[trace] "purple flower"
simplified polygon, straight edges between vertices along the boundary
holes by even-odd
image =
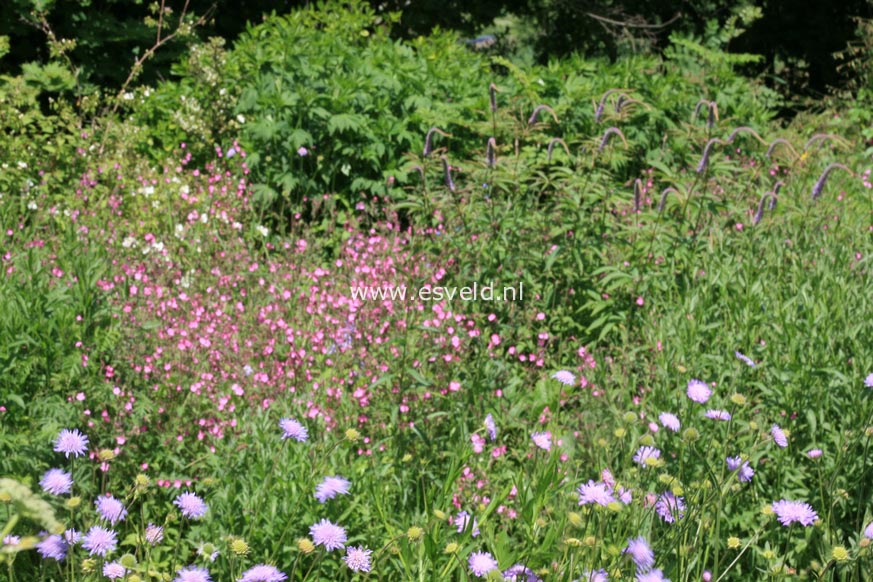
[[[308,155],[308,150],[304,146],[300,146],[302,147],[298,148],[297,153],[300,157],[304,157]]]
[[[110,579],[116,579],[123,578],[126,574],[126,568],[118,562],[111,562],[104,564],[102,571],[105,576]]]
[[[70,492],[73,485],[72,474],[59,469],[49,469],[41,479],[40,484],[43,490],[53,495],[60,495]]]
[[[873,522],[871,522],[871,523],[867,525],[863,533],[864,537],[868,539],[873,539]]]
[[[677,520],[682,519],[684,515],[685,506],[683,498],[675,496],[672,492],[666,491],[658,499],[655,505],[655,510],[662,519],[667,523],[673,523]]]
[[[174,582],[212,582],[208,571],[208,569],[194,566],[189,566],[178,571],[177,576],[174,580]]]
[[[152,545],[155,545],[159,543],[163,540],[163,534],[164,536],[163,527],[150,523],[149,523],[145,530],[145,538],[148,543]]]
[[[577,491],[579,494],[579,505],[594,504],[605,506],[616,501],[611,490],[607,485],[589,480],[587,484],[580,485]]]
[[[804,502],[787,500],[780,500],[772,504],[772,509],[779,521],[783,526],[787,526],[793,523],[799,523],[804,526],[812,525],[818,518],[817,514],[810,505]]]
[[[631,490],[627,490],[623,487],[619,486],[618,491],[617,489],[618,494],[618,498],[623,504],[627,505],[632,502],[632,494]]]
[[[315,497],[321,503],[325,503],[327,500],[332,499],[339,494],[345,495],[349,493],[350,481],[338,476],[332,477],[325,477],[323,481],[316,486]]]
[[[779,447],[784,448],[788,447],[788,442],[787,437],[784,431],[778,425],[774,424],[771,429],[771,434],[774,440]]]
[[[83,538],[82,546],[92,555],[104,556],[117,548],[117,535],[114,531],[106,529],[100,526],[93,526]]]
[[[279,425],[283,432],[282,440],[292,438],[300,442],[306,442],[308,439],[308,430],[301,423],[294,419],[288,418],[284,418],[279,421]]]
[[[127,515],[127,511],[121,501],[110,495],[98,497],[95,503],[98,512],[103,519],[110,522],[111,525],[115,525],[118,521],[123,521]]]
[[[261,564],[255,566],[244,572],[237,582],[282,582],[287,579],[286,575],[273,566]]]
[[[807,452],[807,456],[811,459],[816,459],[821,457],[823,453],[824,452],[820,449],[814,448],[816,449],[812,449]]]
[[[77,457],[83,455],[87,452],[87,448],[89,443],[87,436],[83,434],[77,429],[69,430],[63,428],[60,432],[54,443],[54,451],[64,453],[67,459],[71,454]]]
[[[868,388],[873,388],[873,373],[870,373],[865,379],[865,386]]]
[[[457,527],[457,533],[464,533],[470,527],[472,537],[477,537],[480,533],[477,520],[473,518],[465,511],[461,511],[454,518],[453,522]]]
[[[77,530],[71,528],[66,530],[63,535],[63,536],[68,545],[73,545],[77,544],[81,540],[82,536]]]
[[[650,465],[650,460],[655,461],[660,458],[660,450],[650,446],[641,446],[632,459],[644,468],[648,468]]]
[[[490,440],[493,441],[496,439],[497,433],[497,429],[496,424],[493,418],[492,414],[489,413],[486,417],[484,421],[485,426],[488,431]]]
[[[740,482],[750,482],[755,473],[748,462],[742,461],[741,457],[737,456],[735,457],[729,457],[725,460],[729,470],[733,472],[738,470],[738,478]]]
[[[755,362],[745,355],[738,351],[736,351],[735,356],[743,362],[750,367],[756,367],[756,366]]]
[[[475,552],[470,555],[468,562],[470,569],[474,575],[481,578],[486,576],[490,572],[498,569],[498,564],[491,554],[484,552]]]
[[[209,560],[210,562],[214,562],[220,554],[213,544],[209,543],[200,543],[196,551],[197,555],[205,558]]]
[[[552,376],[552,378],[555,379],[561,383],[566,385],[571,386],[575,384],[576,379],[575,375],[571,372],[566,370],[562,370],[555,372]]]
[[[542,582],[542,579],[538,577],[534,571],[524,565],[519,563],[512,566],[502,572],[502,576],[505,582]]]
[[[687,396],[692,400],[699,403],[706,403],[712,394],[711,389],[703,382],[697,379],[691,379],[687,385]]]
[[[17,546],[21,541],[20,536],[10,535],[6,535],[2,541],[3,545],[13,546]]]
[[[343,558],[348,567],[353,571],[369,572],[371,567],[370,558],[371,550],[359,547],[355,547],[349,546],[346,551],[346,556]]]
[[[647,570],[654,566],[655,560],[654,553],[651,547],[645,539],[641,536],[633,539],[628,539],[628,544],[623,553],[629,554],[639,570]]]
[[[583,572],[582,577],[575,582],[608,582],[608,576],[607,572],[603,568],[598,570],[587,570]]]
[[[536,432],[532,433],[531,437],[535,445],[543,450],[550,451],[551,447],[551,432]]]
[[[320,522],[310,527],[310,533],[315,544],[324,546],[326,550],[331,551],[338,549],[344,548],[347,537],[346,531],[340,526],[334,524],[323,518]]]
[[[731,414],[726,411],[713,409],[709,409],[705,414],[706,417],[713,420],[723,421],[727,421],[731,420]]]
[[[53,559],[57,561],[63,561],[66,556],[68,548],[67,542],[59,535],[50,535],[36,545],[36,547],[40,555],[45,559]]]
[[[637,572],[636,578],[636,582],[670,582],[670,580],[664,577],[662,570],[658,569],[653,569],[646,572]]]
[[[199,520],[207,512],[208,508],[207,504],[199,497],[195,494],[189,492],[185,492],[177,497],[173,502],[180,510],[183,516],[189,519]]]
[[[681,426],[680,422],[678,418],[675,414],[667,412],[659,414],[659,420],[662,425],[666,428],[674,432],[678,432],[680,430]]]

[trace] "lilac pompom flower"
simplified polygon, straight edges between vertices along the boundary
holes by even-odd
[[[43,490],[53,495],[59,495],[68,493],[72,490],[73,481],[71,473],[58,469],[53,468],[48,470],[43,476],[39,483]]]
[[[360,547],[355,547],[351,546],[346,549],[346,555],[343,559],[348,567],[353,571],[369,572],[371,568],[370,555],[373,551]]]
[[[775,424],[771,427],[771,434],[774,440],[778,446],[782,448],[787,448],[788,444],[787,436],[782,428]]]
[[[246,570],[238,580],[238,582],[282,582],[286,580],[287,576],[275,567],[271,565],[260,564]]]
[[[552,378],[555,379],[561,383],[566,385],[571,386],[575,384],[576,379],[575,375],[571,372],[566,370],[562,370],[555,372],[552,376]]]
[[[659,414],[659,420],[662,425],[673,432],[677,432],[680,430],[681,426],[680,422],[678,418],[675,414],[667,412]]]
[[[346,478],[336,476],[325,477],[323,481],[316,486],[315,497],[321,503],[325,503],[327,500],[335,498],[338,494],[348,495],[351,483]]]
[[[710,398],[712,391],[705,383],[697,379],[691,379],[687,385],[687,396],[692,400],[699,403],[706,403]]]
[[[347,535],[345,529],[338,525],[331,523],[328,519],[323,519],[309,528],[315,544],[323,546],[329,551],[344,548],[347,540]]]
[[[106,529],[100,526],[94,526],[83,536],[82,547],[92,555],[104,556],[117,548],[117,535],[114,531]]]
[[[121,501],[110,495],[98,497],[95,503],[97,510],[101,517],[112,525],[124,520],[128,513]]]
[[[283,432],[282,440],[291,438],[300,442],[306,442],[308,439],[308,430],[301,423],[294,419],[288,418],[284,418],[279,421],[279,425]]]
[[[486,576],[490,572],[498,569],[498,564],[491,554],[484,552],[475,552],[470,555],[468,562],[471,572],[476,576],[482,578]]]
[[[623,553],[628,553],[639,570],[647,570],[653,567],[655,562],[654,552],[648,542],[641,535],[640,537],[629,539],[628,544]]]
[[[779,521],[784,526],[788,526],[794,523],[798,523],[804,526],[810,526],[818,519],[818,515],[809,504],[800,501],[784,500],[785,499],[772,503],[772,509]]]
[[[194,566],[189,566],[179,570],[176,577],[173,582],[212,582],[210,575],[207,569],[205,568]]]
[[[185,492],[178,496],[173,502],[180,510],[183,516],[189,519],[198,520],[204,516],[208,509],[207,504],[199,497],[195,493]]]
[[[87,448],[89,443],[88,437],[76,429],[71,430],[63,429],[60,432],[54,443],[54,451],[64,453],[68,459],[71,454],[77,457],[83,455],[87,452]]]

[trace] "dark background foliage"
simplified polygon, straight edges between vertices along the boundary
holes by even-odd
[[[581,0],[482,0],[474,3],[463,0],[370,0],[375,10],[402,12],[401,25],[394,28],[394,34],[408,38],[430,33],[434,27],[457,30],[470,38],[484,31],[493,32],[497,38],[496,50],[506,46],[503,42],[513,31],[494,24],[511,16],[525,23],[532,33],[525,37],[535,58],[543,62],[549,55],[562,55],[577,51],[589,55],[617,57],[622,40],[644,41],[644,46],[657,50],[666,46],[669,34],[675,32],[703,35],[725,21],[740,6],[759,7],[764,15],[730,45],[729,50],[765,55],[765,60],[753,72],[770,74],[770,82],[796,94],[817,95],[845,81],[845,74],[838,71],[833,55],[854,38],[856,27],[855,17],[871,17],[870,0],[824,2],[817,0]],[[44,35],[32,18],[35,7],[44,10],[57,37],[78,39],[72,58],[82,69],[88,82],[98,86],[118,87],[124,80],[125,68],[108,64],[129,63],[154,40],[154,31],[143,22],[150,13],[150,4],[139,0],[82,0],[55,2],[48,0],[7,0],[0,14],[0,35],[10,36],[10,53],[0,64],[0,73],[16,74],[24,63],[47,60]],[[188,12],[210,17],[197,33],[202,37],[219,36],[232,43],[250,23],[258,23],[270,12],[282,13],[311,3],[298,0],[258,0],[242,2],[191,0]],[[148,83],[170,76],[170,64],[178,60],[184,49],[183,41],[166,48],[148,62],[140,81]],[[176,15],[182,10],[183,2],[170,2]]]

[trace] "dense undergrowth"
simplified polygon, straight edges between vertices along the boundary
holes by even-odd
[[[173,83],[133,89],[118,105],[122,115],[86,116],[61,100],[51,116],[40,112],[39,93],[18,93],[11,78],[0,89],[4,128],[0,208],[3,278],[0,282],[0,470],[1,578],[32,580],[395,580],[864,580],[872,573],[868,449],[873,431],[870,266],[873,200],[863,148],[842,109],[805,117],[787,128],[775,121],[776,95],[733,71],[738,59],[679,37],[663,59],[636,56],[613,64],[574,57],[532,69],[470,53],[445,32],[404,44],[390,39],[374,16],[362,9],[273,17],[229,50],[214,42],[192,52]],[[502,300],[465,300],[460,290],[474,284],[522,292]]]

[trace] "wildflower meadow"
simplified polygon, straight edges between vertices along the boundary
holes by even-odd
[[[130,73],[103,81],[77,60],[76,41],[55,34],[49,6],[36,6],[25,17],[46,34],[47,59],[0,78],[0,580],[8,582],[156,582],[411,581],[590,582],[865,581],[873,579],[873,198],[868,60],[873,33],[860,21],[851,83],[809,104],[748,68],[760,58],[732,50],[731,42],[763,15],[751,2],[735,2],[728,19],[702,37],[687,31],[633,42],[617,34],[616,59],[579,52],[536,60],[525,56],[524,27],[470,41],[450,29],[404,37],[405,16],[356,1],[323,3],[258,17],[233,42],[196,36],[213,15],[161,1],[146,20],[151,47],[107,65]],[[149,71],[164,50],[178,50],[166,77]],[[0,60],[10,51],[9,38],[0,34]]]

